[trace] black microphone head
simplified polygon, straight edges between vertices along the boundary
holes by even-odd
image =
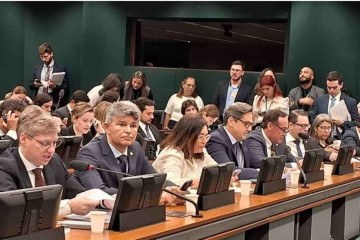
[[[305,139],[309,139],[310,135],[308,133],[300,132],[299,131],[298,135],[300,138]]]
[[[91,165],[88,163],[84,161],[76,160],[74,160],[70,162],[70,168],[72,168],[76,170],[81,172],[82,171],[88,171],[90,169]]]
[[[61,98],[63,97],[65,93],[64,89],[61,89],[59,92],[59,93],[58,97]]]

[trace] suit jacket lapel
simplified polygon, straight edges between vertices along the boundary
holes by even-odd
[[[109,166],[111,170],[116,171],[120,171],[120,168],[112,151],[107,140],[107,136],[105,135],[104,135],[101,140],[102,152],[104,160]]]
[[[156,144],[160,144],[161,140],[161,137],[158,130],[155,125],[150,124],[150,128],[155,138],[155,141],[158,143]]]
[[[53,171],[51,167],[49,165],[45,165],[47,166],[44,166],[43,173],[45,181],[47,185],[52,185],[56,184],[55,176]]]
[[[22,183],[23,184],[25,188],[31,188],[33,187],[30,180],[29,175],[23,162],[21,158],[20,157],[18,147],[15,152],[15,158],[17,162],[17,164],[19,171],[21,177]]]
[[[237,166],[238,164],[238,162],[237,162],[235,149],[230,139],[223,126],[219,128],[220,133],[223,135],[226,141],[226,145],[228,145],[231,150],[231,152],[233,156],[231,158],[236,164]]]
[[[131,146],[129,146],[127,150],[128,158],[127,157],[128,161],[128,174],[135,175],[137,175],[136,171],[137,159],[135,157],[135,153]]]

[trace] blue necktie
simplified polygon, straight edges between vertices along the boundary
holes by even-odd
[[[118,163],[120,168],[120,170],[122,173],[126,173],[126,165],[127,157],[126,155],[122,155],[117,158],[118,159]]]

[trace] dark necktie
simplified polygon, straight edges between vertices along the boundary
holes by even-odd
[[[296,144],[297,153],[298,157],[301,157],[302,159],[303,155],[300,147],[300,141],[301,140],[298,139],[294,140],[295,145]]]
[[[46,66],[45,73],[45,77],[44,79],[45,81],[49,81],[50,71],[50,66]],[[43,87],[43,91],[44,93],[48,93],[48,87]]]
[[[276,149],[274,144],[272,144],[271,147],[271,153],[270,157],[272,157],[276,156]]]
[[[126,173],[126,165],[127,157],[126,155],[122,155],[117,158],[118,159],[118,163],[120,168],[120,170],[122,173]]]
[[[149,126],[147,123],[145,129],[146,130],[146,134],[148,138],[148,139],[152,140],[152,139]]]
[[[41,168],[36,168],[31,171],[34,173],[35,177],[35,187],[37,187],[46,186],[45,181],[42,175],[41,176],[42,170]]]
[[[236,159],[238,164],[238,167],[243,167],[242,155],[242,151],[240,147],[239,142],[236,142],[234,145]]]

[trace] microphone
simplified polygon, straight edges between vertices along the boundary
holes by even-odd
[[[116,174],[121,174],[125,176],[132,177],[134,176],[126,173],[114,171],[96,167],[84,161],[78,160],[74,160],[70,162],[70,168],[72,168],[78,171],[82,172],[96,169],[95,170],[108,172]],[[197,218],[201,218],[204,216],[203,215],[199,213],[199,208],[197,204],[192,200],[179,194],[173,192],[167,189],[163,188],[163,192],[164,191],[181,199],[187,201],[191,203],[195,206],[196,211],[195,215],[192,215],[192,217]]]
[[[56,105],[55,112],[58,108],[59,104],[61,100],[64,96],[65,93],[64,89],[61,89],[59,92],[58,96],[58,100]]]
[[[307,180],[306,175],[297,158],[295,156],[294,158],[296,163],[304,180],[304,184],[303,184],[302,188],[309,188],[309,186],[307,186]],[[290,146],[286,145],[286,155],[288,155],[291,151],[291,150]]]
[[[305,140],[309,139],[310,137],[310,135],[308,133],[300,132],[298,134],[299,137]]]

